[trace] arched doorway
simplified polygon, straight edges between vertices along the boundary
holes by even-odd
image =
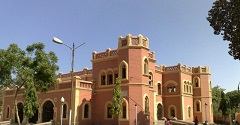
[[[162,118],[162,105],[159,103],[157,106],[157,120],[161,120]]]
[[[36,111],[33,117],[31,118],[29,118],[29,123],[33,123],[36,124],[38,120],[38,109],[36,109]]]
[[[42,122],[50,122],[48,121],[53,120],[54,111],[53,108],[54,106],[52,102],[50,101],[46,101],[43,106],[42,118]]]
[[[17,104],[18,112],[18,114],[19,118],[21,124],[23,120],[23,102],[22,104],[21,102]],[[19,122],[17,121],[17,117],[15,113],[15,123]]]

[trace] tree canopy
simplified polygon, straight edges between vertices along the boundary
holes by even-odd
[[[240,103],[240,95],[238,91],[236,90],[232,91],[226,93],[226,98],[229,99],[230,107],[230,108],[234,108],[238,107],[238,106]]]
[[[24,114],[30,118],[33,116],[38,106],[37,97],[36,91],[45,92],[56,83],[57,76],[56,72],[59,68],[57,64],[56,64],[58,60],[56,56],[53,52],[46,53],[44,50],[45,46],[43,43],[35,43],[26,47],[26,51],[19,48],[17,44],[12,44],[5,50],[0,48],[0,86],[3,87],[13,88],[16,87],[15,102],[17,97],[18,91],[22,88],[24,88],[24,94],[25,99],[24,106]]]
[[[221,100],[219,104],[219,112],[220,110],[222,114],[225,118],[228,114],[228,111],[227,113],[228,109],[228,103],[226,97],[225,99],[225,94],[222,90],[221,96]]]
[[[221,86],[216,86],[212,88],[212,96],[213,110],[213,114],[216,116],[220,115],[219,110],[219,104],[221,100],[221,95],[223,90],[224,92],[224,89],[222,88],[219,87]]]
[[[209,21],[210,25],[214,30],[214,34],[217,35],[221,35],[223,36],[223,40],[226,40],[230,42],[229,47],[229,54],[234,57],[234,59],[240,60],[240,1],[238,0],[216,0],[213,4],[212,8],[209,10],[207,20]]]

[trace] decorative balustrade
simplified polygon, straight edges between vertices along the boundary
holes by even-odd
[[[148,38],[144,38],[140,33],[138,36],[133,36],[130,34],[128,34],[124,39],[121,35],[119,38],[119,46],[117,47],[121,48],[119,47],[132,46],[136,46],[148,48]]]
[[[173,66],[165,67],[165,71],[172,71],[179,70],[179,66],[177,65],[178,66]]]
[[[187,65],[179,65],[181,66],[181,70],[185,72],[192,73],[192,68],[190,67],[185,66]]]
[[[179,71],[187,73],[210,73],[209,67],[205,66],[204,67],[200,66],[196,67],[188,67],[185,65],[183,65],[179,63],[178,65],[172,66],[167,66],[167,67],[163,65],[157,66],[155,66],[155,70],[158,71],[164,72],[173,71]]]
[[[100,52],[102,53],[97,53],[96,55],[96,59],[103,58],[107,57],[107,53],[105,52]]]
[[[92,88],[92,84],[84,83],[80,82],[79,85],[79,86],[83,88],[87,88],[91,89]]]
[[[91,75],[92,74],[92,70],[88,70],[87,68],[84,68],[84,70],[76,72],[75,71],[73,75],[76,76],[89,75],[90,74]],[[71,77],[71,74],[69,73],[66,74],[60,73],[58,74],[58,78],[66,78]]]
[[[132,38],[132,45],[139,45],[139,41],[138,38]]]
[[[118,51],[117,50],[113,50],[111,51],[110,52],[110,56],[117,56],[118,55]]]
[[[117,56],[118,55],[118,51],[116,50],[112,50],[109,48],[105,51],[107,52],[99,52],[101,53],[94,52],[92,53],[92,57],[93,59],[97,59],[106,58],[110,56]]]

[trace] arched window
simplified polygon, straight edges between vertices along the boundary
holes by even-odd
[[[114,70],[114,76],[113,83],[116,83],[116,78],[118,78],[118,70]]]
[[[175,109],[176,108],[172,107],[170,109],[170,116],[175,117]]]
[[[125,119],[127,118],[127,111],[126,102],[124,101],[122,105],[122,118]]]
[[[17,105],[19,118],[20,122],[21,123],[22,123],[24,116],[23,107],[24,109],[23,103],[19,102]],[[15,123],[17,123],[17,119],[16,114],[15,112]]]
[[[176,92],[177,88],[175,87],[179,84],[177,82],[173,80],[171,80],[167,81],[165,84],[164,82],[164,86],[166,86],[167,90],[167,92]]]
[[[86,120],[90,120],[91,118],[91,106],[90,102],[87,101],[82,104],[83,105],[82,108],[82,119]]]
[[[109,85],[113,84],[113,75],[112,71],[109,71],[107,74],[107,84]]]
[[[197,76],[196,75],[193,79],[193,87],[195,88],[199,88],[200,86],[200,78]]]
[[[184,92],[186,92],[186,85],[184,85]]]
[[[168,107],[168,115],[169,119],[171,117],[176,117],[177,112],[176,107],[177,106],[171,105]]]
[[[168,86],[167,88],[167,92],[176,92],[176,86]]]
[[[210,80],[209,82],[209,89],[211,92],[212,89],[212,85]]]
[[[196,104],[196,111],[198,111],[199,113],[200,109],[200,103],[198,101]]]
[[[10,118],[10,108],[8,106],[6,112],[6,117],[7,119]]]
[[[158,95],[161,95],[161,85],[162,84],[158,83]]]
[[[148,73],[148,61],[146,57],[144,60],[144,62],[143,73],[146,74]]]
[[[42,122],[48,122],[54,118],[54,105],[51,100],[46,100],[48,101],[44,102],[42,108],[43,108],[42,111]]]
[[[201,112],[201,104],[200,100],[195,100],[195,112]]]
[[[157,120],[161,120],[162,118],[162,105],[159,103],[157,106]]]
[[[149,72],[149,86],[153,86],[153,76],[152,72]]]
[[[105,111],[106,117],[107,119],[111,119],[112,117],[112,115],[110,111],[112,107],[113,106],[109,103],[107,103],[106,106],[106,110]]]
[[[148,114],[149,114],[149,99],[146,95],[145,100],[145,113]]]
[[[122,78],[125,79],[126,77],[126,66],[124,64],[122,67]]]
[[[90,105],[86,104],[84,106],[84,118],[89,118],[89,106]]]
[[[124,98],[123,97],[123,101],[121,110],[120,119],[124,120],[128,119],[128,101]]]
[[[123,79],[128,79],[128,65],[126,61],[122,61],[119,66],[119,70],[120,68],[119,73],[120,76],[119,77]]]
[[[188,118],[192,117],[191,116],[191,107],[189,105],[188,110]]]
[[[101,85],[106,85],[106,76],[104,72],[102,72],[101,75]]]
[[[63,104],[63,118],[67,118],[67,104]]]
[[[195,78],[195,87],[199,87],[199,82],[198,78]]]

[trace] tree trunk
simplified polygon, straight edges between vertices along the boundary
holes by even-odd
[[[18,112],[17,101],[17,95],[19,88],[17,88],[15,94],[14,100],[14,104],[15,114],[17,119],[18,125],[20,125],[20,121]],[[16,119],[15,118],[15,120],[16,120]]]
[[[120,125],[119,115],[118,118],[118,125]]]
[[[118,124],[117,122],[117,124],[120,125],[120,122],[119,115],[116,115],[117,119]]]

